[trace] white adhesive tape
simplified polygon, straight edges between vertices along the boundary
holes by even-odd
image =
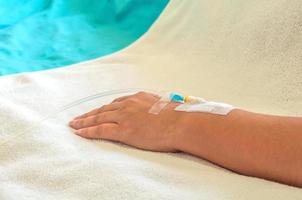
[[[157,114],[156,115],[160,113],[160,111],[166,107],[170,102],[168,95],[169,94],[164,94],[166,95],[162,95],[162,96],[158,102],[157,102],[150,108],[149,113],[153,114]]]
[[[234,106],[224,103],[223,103],[208,101],[209,102],[204,102],[196,104],[181,104],[175,108],[175,111],[194,112],[203,112],[221,115],[226,115],[235,108]]]

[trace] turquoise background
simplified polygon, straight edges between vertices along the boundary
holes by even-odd
[[[0,75],[4,75],[22,72],[34,71],[59,67],[99,57],[113,52],[125,47],[134,41],[147,31],[150,26],[157,18],[167,4],[169,0],[0,0]]]

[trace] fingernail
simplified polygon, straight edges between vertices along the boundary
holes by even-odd
[[[79,135],[83,132],[80,130],[75,130],[75,132],[74,133],[78,135]]]
[[[77,134],[85,134],[86,130],[87,129],[79,129],[75,132],[77,132]]]

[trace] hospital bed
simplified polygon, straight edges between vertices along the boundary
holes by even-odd
[[[73,134],[67,125],[68,121],[77,115],[108,102],[124,93],[78,102],[89,96],[107,91],[118,90],[126,88],[146,88],[157,90],[175,91],[225,102],[250,111],[280,115],[302,116],[302,58],[301,54],[302,44],[301,34],[302,30],[302,2],[298,0],[286,1],[280,0],[256,1],[224,1],[212,0],[190,1],[172,0],[149,31],[130,46],[117,52],[100,58],[61,68],[37,72],[0,77],[0,199],[16,200],[27,199],[147,199],[187,199],[252,200],[256,199],[293,200],[302,199],[302,189],[257,178],[243,176],[214,165],[204,160],[184,154],[170,154],[144,151],[116,143],[84,139]]]

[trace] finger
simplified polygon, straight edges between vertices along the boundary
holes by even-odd
[[[121,136],[120,138],[119,128],[118,124],[112,123],[105,123],[100,125],[82,129],[78,130],[75,131],[76,134],[83,137],[91,139],[102,139],[116,141],[120,141]]]
[[[102,107],[95,109],[89,112],[79,116],[73,119],[80,119],[88,117],[99,114],[100,113],[104,112],[117,110],[121,108],[122,107],[122,103],[118,102],[114,103],[112,103],[107,105],[103,105]]]
[[[116,112],[118,111],[107,111],[109,112],[105,112],[95,115],[84,118],[76,119],[70,122],[69,125],[71,128],[76,129],[80,129],[89,127],[99,125],[103,123],[117,123],[120,115]]]

